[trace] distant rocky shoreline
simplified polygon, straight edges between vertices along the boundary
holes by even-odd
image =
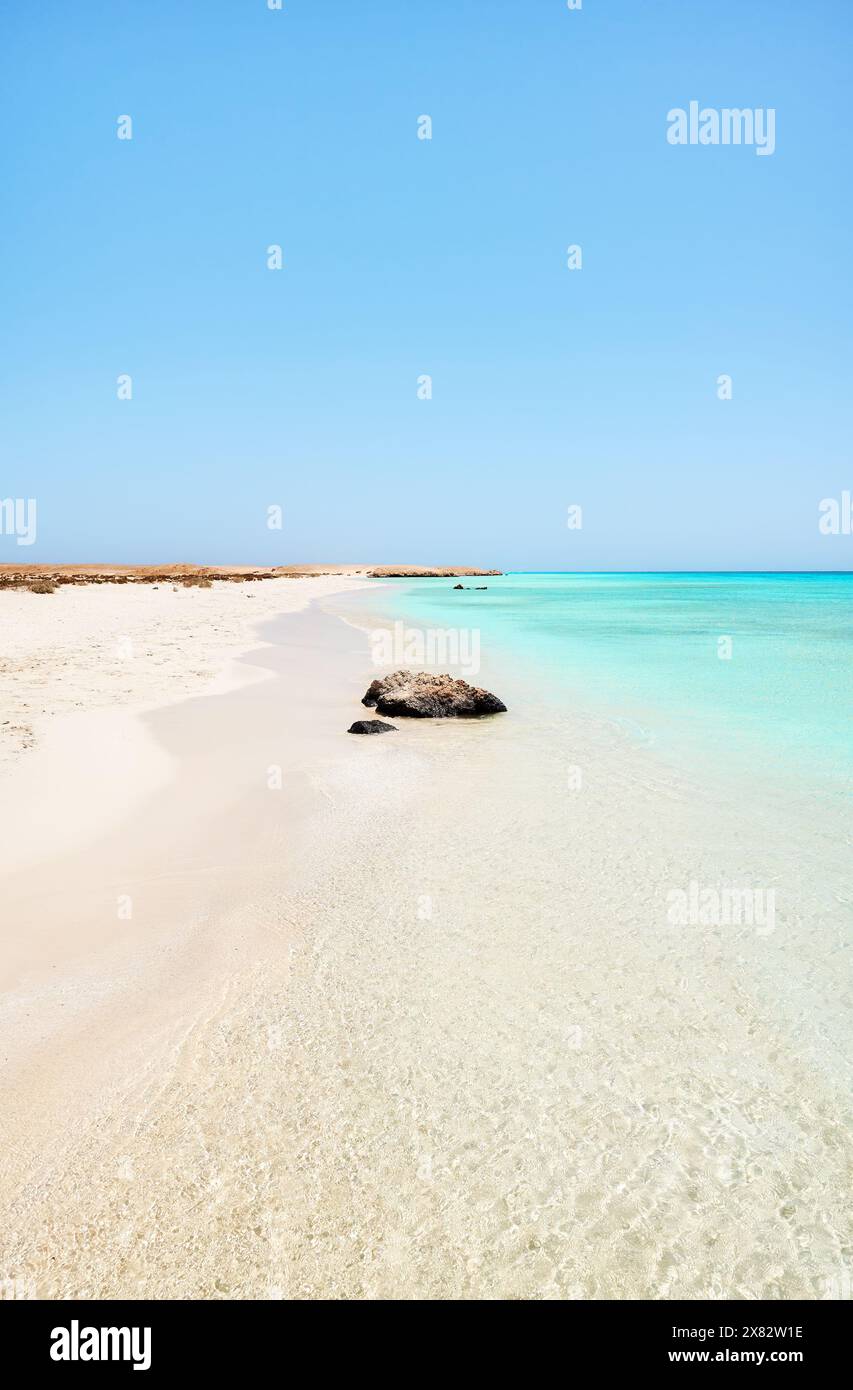
[[[203,566],[180,564],[154,566],[47,564],[25,564],[0,563],[0,589],[33,589],[37,592],[48,593],[60,586],[73,585],[173,583],[193,587],[208,587],[214,581],[244,583],[280,578],[314,578],[341,575],[356,577],[389,579],[394,578],[470,577],[498,574],[502,571],[458,567],[454,568],[343,566],[321,565],[262,567],[240,566]]]
[[[449,577],[465,577],[498,576],[504,572],[496,569],[456,568],[437,568],[433,569],[417,568],[400,569],[384,568],[379,568],[368,571],[368,577],[379,578]]]

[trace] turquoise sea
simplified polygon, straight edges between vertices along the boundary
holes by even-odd
[[[665,755],[688,749],[725,767],[762,767],[799,778],[824,779],[838,793],[849,789],[853,757],[853,573],[510,573],[499,577],[402,581],[358,596],[353,603],[424,628],[459,627],[478,631],[484,668],[513,670],[531,676],[554,702],[623,720],[627,729]],[[454,590],[454,583],[488,588]]]
[[[367,807],[378,861],[372,878],[399,874],[398,887],[371,912],[361,952],[372,987],[391,999],[401,976],[418,982],[405,1019],[430,1019],[409,1050],[395,1037],[388,1056],[409,1075],[431,1076],[416,1113],[444,1115],[449,1197],[468,1153],[477,1205],[458,1248],[510,1249],[515,1230],[523,1230],[541,1273],[513,1287],[519,1296],[548,1285],[556,1297],[826,1297],[849,1284],[849,1220],[841,1202],[848,1159],[850,859],[850,797],[853,762],[853,576],[846,574],[682,573],[510,573],[497,577],[391,581],[331,600],[367,637],[376,666],[382,632],[402,638],[393,665],[448,669],[498,693],[509,712],[485,720],[396,721],[394,738],[351,751],[358,805]],[[407,658],[406,637],[455,631],[464,660],[478,637],[479,668],[469,673],[451,660]],[[379,775],[395,768],[411,789],[411,811],[395,807],[393,835],[377,823]],[[436,905],[432,916],[390,938],[379,926],[406,896]],[[506,1215],[506,1228],[479,1239],[483,1212]],[[514,1276],[482,1254],[500,1289]],[[504,1195],[525,1192],[523,1220]],[[412,1198],[412,1228],[421,1230],[419,1198]],[[450,1039],[437,1067],[435,1037]]]

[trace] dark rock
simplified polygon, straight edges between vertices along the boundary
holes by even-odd
[[[370,720],[359,720],[353,723],[347,733],[354,734],[365,735],[382,733],[388,731],[396,731],[395,726],[378,719]]]
[[[474,717],[506,711],[506,706],[493,694],[481,688],[471,686],[464,681],[452,678],[449,674],[436,675],[424,672],[413,673],[403,670],[372,682],[362,701],[365,706],[377,708],[378,713],[390,716],[419,718]]]
[[[461,583],[453,586],[454,590],[460,590],[464,589],[465,585],[464,587]]]

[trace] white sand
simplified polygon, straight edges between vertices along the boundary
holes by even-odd
[[[254,626],[276,614],[300,610],[314,597],[362,586],[359,580],[339,575],[301,579],[280,578],[248,583],[216,582],[208,589],[168,584],[62,585],[53,595],[36,595],[24,590],[3,591],[0,600],[0,767],[39,742],[48,722],[58,715],[120,705],[142,709],[198,693],[204,686],[213,694],[252,676],[244,667],[237,671],[228,662],[248,648],[264,645],[253,632]]]
[[[277,614],[298,611],[316,597],[363,585],[347,574],[324,577],[271,579],[250,583],[215,582],[211,588],[142,584],[65,585],[49,596],[6,590],[0,596],[0,793],[16,813],[8,818],[0,844],[0,874],[34,864],[86,842],[140,799],[168,782],[172,763],[137,716],[158,706],[198,694],[214,695],[264,677],[265,671],[237,660],[243,651],[264,647],[256,626]]]

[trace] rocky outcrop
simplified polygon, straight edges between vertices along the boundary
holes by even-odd
[[[205,567],[182,564],[155,566],[48,565],[38,564],[19,566],[7,563],[0,565],[0,590],[30,587],[41,582],[55,586],[117,584],[149,584],[156,587],[169,583],[190,587],[211,588],[214,580],[238,583],[259,581],[283,576],[286,571],[267,568],[257,569],[246,567]],[[45,588],[33,592],[49,592]]]
[[[393,567],[387,566],[374,568],[368,571],[368,577],[387,578],[444,577],[459,577],[496,576],[502,574],[500,570],[457,567],[432,568],[416,567]]]
[[[396,731],[395,726],[378,719],[355,721],[347,731],[351,734],[366,735],[383,733],[387,731]]]
[[[375,707],[378,713],[393,717],[432,718],[461,717],[474,717],[506,711],[506,706],[493,694],[481,688],[471,686],[464,681],[452,678],[449,674],[436,675],[424,672],[415,673],[402,670],[372,682],[362,701],[366,707]]]

